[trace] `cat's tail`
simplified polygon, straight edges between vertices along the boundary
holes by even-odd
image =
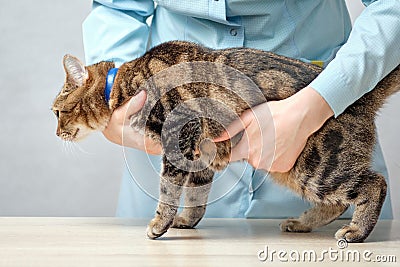
[[[379,88],[381,90],[385,98],[387,98],[393,94],[398,92],[399,90],[400,92],[400,65],[399,65],[380,82],[384,84],[383,85],[381,89],[379,83],[377,89]]]
[[[376,113],[384,104],[389,97],[394,94],[400,91],[400,65],[399,65],[377,84],[377,85],[372,91],[365,95],[364,100],[366,100],[366,104],[364,101],[363,105],[367,105],[363,108],[371,108]]]

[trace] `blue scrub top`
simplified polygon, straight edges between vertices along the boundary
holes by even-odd
[[[84,44],[87,64],[91,64],[104,60],[113,60],[119,64],[141,56],[148,48],[169,40],[183,40],[196,42],[212,48],[241,47],[249,47],[261,49],[310,62],[318,62],[326,68],[310,85],[322,95],[337,116],[348,106],[374,87],[378,82],[400,63],[400,0],[388,0],[362,1],[368,6],[355,22],[353,30],[344,0],[308,0],[296,1],[274,0],[187,0],[183,1],[173,0],[98,0],[93,2],[93,9],[83,24]],[[296,216],[309,206],[286,189],[273,184],[264,172],[255,170],[249,165],[242,163],[233,163],[223,172],[216,175],[210,198],[211,202],[207,209],[206,216],[213,217],[264,217],[269,218]],[[153,217],[158,191],[158,175],[160,163],[160,157],[148,155],[133,149],[125,149],[127,162],[122,181],[117,215],[129,217]],[[377,145],[373,161],[374,169],[388,177],[379,144]],[[392,212],[388,195],[381,217],[391,218]],[[148,24],[148,18],[153,15],[152,22]]]

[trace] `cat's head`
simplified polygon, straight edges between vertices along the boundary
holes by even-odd
[[[107,67],[98,64],[86,67],[76,58],[67,54],[63,59],[63,63],[66,75],[66,79],[61,91],[57,96],[53,104],[52,109],[58,121],[56,134],[65,141],[80,141],[93,131],[102,130],[106,127],[111,115],[108,105],[104,102],[104,98],[102,94],[105,82],[105,78],[104,71],[106,74]]]

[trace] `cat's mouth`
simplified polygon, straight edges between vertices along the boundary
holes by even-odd
[[[66,141],[74,141],[76,138],[80,129],[78,127],[73,134],[72,134],[68,132],[64,132],[61,134],[61,138]]]

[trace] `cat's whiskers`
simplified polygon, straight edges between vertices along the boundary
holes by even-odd
[[[69,144],[67,143],[70,143],[66,140],[63,140],[64,153],[67,154],[69,154]]]
[[[63,139],[63,143],[62,141],[63,147],[63,153],[70,155],[72,155],[75,157],[79,158],[79,156],[82,152],[83,153],[87,155],[94,155],[94,153],[89,152],[84,149],[79,143],[71,141],[72,140],[67,139]]]
[[[95,154],[87,151],[83,148],[82,147],[81,145],[75,142],[70,142],[72,143],[72,147],[76,148],[80,151],[79,152],[89,155],[93,155]]]
[[[69,146],[71,153],[74,157],[75,158],[79,159],[81,154],[77,151],[76,147],[76,143],[72,141],[68,141],[69,145]]]
[[[66,141],[64,140],[62,140],[63,153],[66,154],[67,154],[66,143]]]
[[[63,140],[63,149],[65,154],[72,155],[76,154],[74,151],[72,143],[70,140]]]

